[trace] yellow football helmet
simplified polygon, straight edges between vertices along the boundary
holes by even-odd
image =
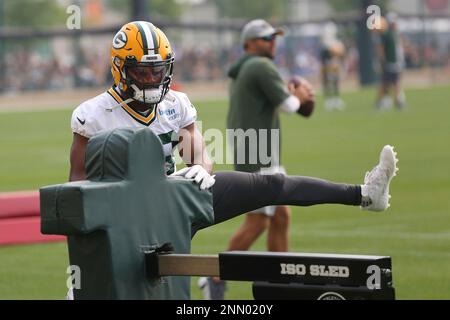
[[[166,36],[159,28],[155,27],[152,23],[144,21],[136,21],[125,24],[117,33],[113,39],[111,49],[111,70],[114,80],[114,85],[131,98],[138,101],[149,104],[157,104],[162,101],[169,89],[172,79],[173,71],[174,53]]]

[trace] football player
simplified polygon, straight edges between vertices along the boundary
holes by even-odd
[[[325,25],[324,28],[321,40],[321,49],[320,56],[322,65],[321,69],[323,90],[325,97],[324,105],[326,110],[334,110],[332,109],[342,110],[345,106],[345,102],[341,99],[339,90],[341,66],[343,57],[345,53],[345,48],[342,42],[336,38],[337,29],[334,23],[330,22]]]
[[[397,160],[392,146],[384,146],[380,156],[380,163],[365,177],[363,185],[343,184],[314,178],[276,174],[261,175],[242,172],[217,172],[215,176],[211,175],[212,163],[206,151],[204,140],[195,124],[197,116],[196,110],[185,94],[170,89],[173,73],[174,54],[167,38],[161,30],[149,22],[143,21],[136,21],[125,24],[113,38],[111,49],[111,69],[114,79],[114,85],[105,92],[83,103],[73,111],[71,123],[73,139],[70,155],[70,181],[86,180],[85,165],[85,152],[89,138],[102,131],[123,127],[144,128],[151,130],[160,138],[165,156],[166,174],[181,176],[198,183],[201,189],[210,189],[213,194],[215,215],[217,223],[228,219],[238,214],[269,205],[285,204],[306,206],[324,203],[333,203],[360,206],[365,210],[381,211],[387,209],[388,203],[389,184],[396,171]],[[175,163],[173,154],[174,146],[178,147],[187,167],[175,172]]]
[[[277,174],[259,175],[234,172],[220,172],[212,176],[212,163],[206,151],[204,140],[195,123],[197,116],[196,110],[185,94],[170,89],[173,73],[174,53],[166,36],[161,30],[149,22],[143,21],[136,21],[125,24],[113,38],[111,49],[111,70],[114,80],[113,86],[105,92],[83,103],[74,110],[71,121],[73,140],[70,155],[70,181],[85,180],[85,150],[89,138],[100,132],[120,127],[145,127],[154,132],[160,139],[164,150],[167,176],[172,174],[195,180],[203,190],[211,188],[215,199],[223,199],[215,204],[216,213],[223,213],[228,216],[247,210],[251,207],[260,208],[267,202],[282,203],[297,205],[310,205],[324,203],[335,203],[357,205],[369,210],[380,211],[388,208],[388,186],[397,169],[396,164],[397,160],[392,146],[384,146],[380,156],[380,163],[366,176],[364,185],[339,184],[315,178],[285,176]],[[175,173],[174,147],[176,145],[187,167]],[[225,217],[218,217],[218,221],[225,221]],[[267,195],[273,192],[277,197]]]
[[[376,42],[376,46],[381,72],[381,80],[376,103],[377,110],[384,110],[392,108],[393,102],[391,95],[391,89],[393,91],[396,108],[401,111],[406,105],[406,97],[401,85],[401,74],[404,68],[404,51],[401,38],[398,31],[397,21],[399,16],[394,12],[388,12],[385,17],[381,17],[381,26],[375,30],[378,36],[374,38]]]
[[[396,171],[396,156],[391,146],[385,146],[381,152],[379,164],[367,175],[362,185],[335,183],[315,178],[277,174],[261,174],[241,172],[219,172],[212,176],[212,162],[207,154],[203,138],[195,124],[197,115],[196,110],[185,94],[170,89],[173,74],[174,54],[167,38],[161,30],[149,22],[136,21],[125,24],[113,38],[111,49],[111,70],[114,80],[113,86],[104,93],[84,102],[73,111],[71,122],[73,141],[70,154],[70,181],[86,180],[85,165],[85,152],[89,138],[102,131],[122,127],[149,128],[160,138],[164,150],[167,176],[171,174],[193,180],[203,190],[207,189],[212,192],[215,223],[219,223],[240,214],[270,205],[289,205],[308,206],[316,204],[331,203],[358,206],[366,210],[383,211],[389,207],[389,184]],[[180,155],[188,167],[175,172],[173,152],[175,145],[179,149]]]
[[[85,180],[84,163],[85,149],[89,138],[101,131],[113,129],[119,127],[147,127],[158,135],[163,145],[166,161],[166,171],[168,175],[175,171],[175,163],[172,152],[174,146],[180,141],[181,145],[180,150],[194,150],[188,154],[179,153],[189,165],[198,164],[204,169],[197,173],[208,180],[207,173],[211,173],[212,164],[205,150],[203,140],[195,124],[196,116],[196,110],[185,94],[170,89],[173,73],[174,54],[167,38],[163,32],[152,24],[144,21],[126,23],[114,37],[112,42],[110,61],[114,83],[112,87],[105,92],[83,103],[73,112],[71,123],[73,134],[73,141],[71,153],[71,163],[70,180]]]

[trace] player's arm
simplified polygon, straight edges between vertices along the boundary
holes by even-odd
[[[200,165],[202,167],[210,174],[212,173],[212,162],[206,150],[206,146],[202,135],[194,122],[180,130],[180,141],[178,145],[178,149],[181,157],[188,167],[196,165]]]
[[[215,182],[214,176],[212,174],[212,162],[207,153],[203,137],[196,126],[194,122],[180,130],[178,148],[180,155],[186,164],[188,166],[172,174],[175,176],[182,176],[188,179],[193,179],[200,187],[203,190],[211,188]]]
[[[88,138],[82,136],[74,132],[73,136],[73,140],[70,153],[70,168],[69,181],[77,181],[86,179],[85,164],[85,157],[86,147],[88,142]]]
[[[253,65],[251,71],[262,92],[263,92],[270,103],[272,105],[287,113],[291,113],[303,111],[302,104],[304,105],[308,103],[314,103],[314,92],[311,85],[305,79],[303,84],[298,86],[298,88],[293,86],[288,88],[289,91],[286,90],[286,86],[279,72],[272,63],[268,63],[263,61],[264,62]]]

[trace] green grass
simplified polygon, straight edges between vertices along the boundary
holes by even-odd
[[[300,252],[324,252],[387,255],[392,256],[395,288],[399,299],[450,299],[450,219],[449,212],[450,176],[447,171],[450,161],[450,128],[448,124],[450,117],[450,90],[445,86],[423,89],[407,90],[409,108],[403,112],[391,111],[378,113],[373,108],[374,90],[368,89],[343,95],[348,105],[344,112],[324,112],[320,102],[313,117],[307,120],[294,115],[282,117],[283,161],[290,174],[314,176],[342,182],[361,183],[365,172],[375,166],[381,146],[388,143],[395,146],[399,156],[399,174],[391,184],[392,206],[387,213],[370,214],[351,207],[326,205],[306,208],[293,208],[290,250]],[[0,191],[35,189],[41,186],[66,181],[68,173],[68,156],[71,139],[69,123],[71,111],[59,111],[0,114]],[[68,262],[66,245],[62,244],[14,246],[0,248],[0,299],[61,299],[65,294],[66,269]],[[222,224],[200,231],[193,240],[193,253],[217,253],[226,249],[228,240],[241,223],[243,216]],[[227,106],[225,101],[196,104],[204,128],[224,128]],[[247,283],[230,282],[227,296],[230,299],[251,299],[251,285]],[[265,234],[252,246],[252,250],[265,250]],[[195,284],[197,277],[192,280],[192,297],[200,300],[201,295]],[[217,165],[216,170],[229,169],[229,166]]]

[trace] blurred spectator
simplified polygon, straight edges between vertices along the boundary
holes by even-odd
[[[404,68],[404,50],[398,33],[397,24],[397,14],[393,12],[388,12],[384,21],[383,27],[378,29],[377,46],[377,50],[378,58],[380,63],[381,79],[376,105],[377,109],[380,110],[388,109],[392,107],[392,99],[390,93],[391,89],[393,89],[396,108],[401,109],[405,106],[406,100],[404,92],[401,85],[401,74]]]
[[[334,109],[341,110],[346,106],[340,95],[340,86],[342,63],[345,56],[345,48],[342,42],[337,39],[337,26],[331,22],[325,25],[322,32],[320,55],[322,65],[321,70],[323,91],[325,96],[324,106],[326,110],[332,110]]]
[[[76,50],[69,50],[72,39],[60,39],[56,41],[16,42],[12,40],[8,40],[3,58],[4,70],[4,75],[1,80],[3,92],[12,93],[30,90],[56,90],[69,89],[75,87],[106,87],[111,81],[110,69],[107,52],[94,49],[102,46],[96,44],[110,40],[100,36],[100,37],[82,39],[81,44],[83,59],[78,59],[75,54]],[[237,44],[227,47],[211,43],[211,46],[203,46],[199,48],[174,46],[177,61],[176,68],[176,81],[181,82],[226,80],[226,71],[242,52],[242,48]],[[283,78],[287,79],[293,75],[299,75],[315,79],[320,73],[321,58],[320,53],[321,40],[319,35],[302,36],[293,34],[280,42],[274,62],[278,67]],[[422,44],[423,39],[420,34],[408,33],[401,36],[404,52],[405,68],[409,69],[422,67],[425,57],[427,66],[438,68],[442,71],[450,70],[450,34],[432,35],[432,39],[425,48]],[[356,77],[358,70],[358,52],[350,35],[341,39],[346,44],[347,52],[342,61],[342,77]]]

